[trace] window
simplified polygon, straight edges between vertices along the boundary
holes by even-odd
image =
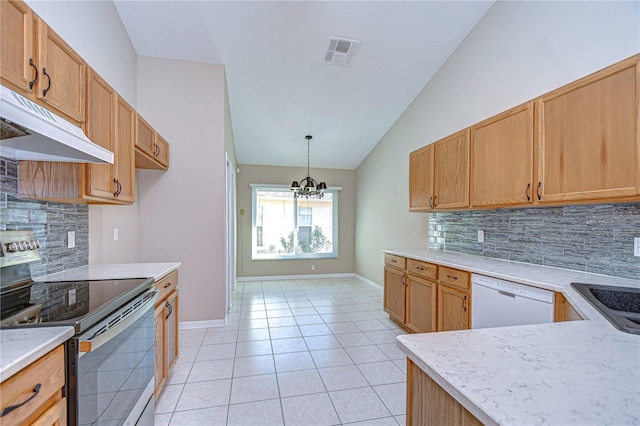
[[[253,224],[252,229],[252,259],[292,259],[337,258],[337,214],[338,210],[337,195],[337,190],[328,190],[322,199],[312,198],[303,198],[295,199],[288,187],[254,185],[252,189],[253,202],[252,209]]]

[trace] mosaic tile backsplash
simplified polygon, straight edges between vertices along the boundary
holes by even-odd
[[[31,264],[31,276],[35,277],[70,269],[88,264],[89,252],[89,239],[88,206],[31,200],[18,198],[17,161],[0,157],[0,230],[32,230],[35,236],[41,243],[40,254],[43,260]],[[76,247],[71,249],[67,248],[67,231],[75,231]]]
[[[640,257],[633,257],[633,237],[640,237],[640,203],[626,204],[587,205],[560,207],[433,213],[429,216],[428,247],[490,257],[636,279],[640,279]],[[485,231],[485,243],[476,241],[479,229]]]

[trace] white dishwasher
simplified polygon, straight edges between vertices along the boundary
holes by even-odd
[[[554,292],[547,290],[481,275],[472,274],[472,329],[544,323],[554,322]]]

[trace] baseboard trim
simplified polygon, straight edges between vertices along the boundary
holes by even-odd
[[[336,273],[332,274],[320,274],[298,275],[267,276],[243,277],[238,277],[237,282],[256,281],[288,280],[303,279],[312,279],[317,278],[321,279],[330,278],[355,278],[357,274],[353,273]]]
[[[355,278],[356,278],[361,281],[370,286],[382,291],[384,290],[383,286],[380,285],[375,282],[368,279],[358,274],[355,274]]]
[[[216,327],[223,327],[228,325],[227,318],[223,319],[216,320],[194,321],[181,321],[179,324],[179,329],[194,329]]]

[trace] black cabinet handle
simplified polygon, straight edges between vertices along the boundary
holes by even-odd
[[[538,200],[541,200],[540,189],[542,184],[543,183],[539,182],[537,188],[537,194]]]
[[[531,187],[531,183],[528,183],[525,193],[526,195],[527,201],[530,201],[531,197],[530,199],[529,191]]]
[[[0,417],[4,417],[5,416],[14,410],[19,408],[26,404],[33,399],[39,394],[41,388],[41,384],[39,382],[32,390],[33,394],[26,400],[21,403],[10,406],[2,410],[1,414],[0,412]]]
[[[171,286],[171,283],[167,283],[163,288],[165,288],[165,289]]]
[[[114,182],[116,185],[116,192],[114,192],[114,197],[116,197],[117,198],[120,194],[122,190],[122,186],[119,181],[118,179],[114,178]]]
[[[436,198],[438,197],[434,196],[433,197],[433,204],[432,208],[436,208]]]
[[[459,277],[452,276],[447,274],[446,276],[447,278],[457,280],[458,278]]]
[[[463,308],[464,312],[467,312],[467,296],[465,295],[463,299]]]
[[[173,309],[172,310],[172,305],[167,302],[166,305],[166,306],[169,310],[169,312],[166,316],[166,320],[167,319],[171,316]]]
[[[32,58],[30,58],[29,62],[30,66],[34,68],[35,72],[35,76],[34,80],[29,82],[29,90],[30,88],[31,90],[38,80],[39,76],[38,69],[35,65]]]
[[[43,68],[43,73],[48,79],[48,84],[47,88],[43,90],[43,97],[47,97],[46,96],[51,87],[51,79],[49,75],[47,74],[46,69],[47,68]]]
[[[434,196],[430,197],[429,202],[429,206],[432,210],[433,208],[433,197]]]

